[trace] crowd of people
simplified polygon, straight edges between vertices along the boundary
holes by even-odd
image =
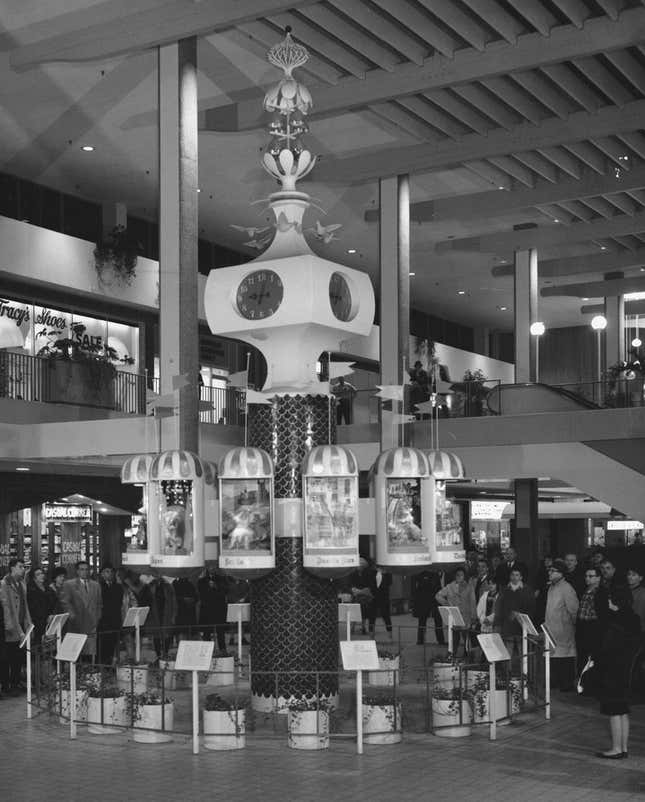
[[[457,567],[449,578],[444,571],[426,571],[415,577],[411,609],[418,620],[417,644],[425,643],[427,620],[432,617],[437,643],[445,644],[445,629],[440,613],[440,606],[458,607],[466,625],[455,630],[453,637],[453,655],[461,647],[466,655],[476,650],[474,634],[496,632],[501,635],[515,664],[519,666],[522,630],[515,613],[527,613],[536,625],[544,624],[555,644],[551,654],[551,686],[565,693],[580,689],[599,698],[601,712],[609,717],[611,744],[610,749],[596,753],[600,757],[617,760],[626,757],[629,732],[629,702],[645,648],[645,602],[644,569],[633,564],[623,573],[618,572],[614,562],[599,548],[582,561],[572,552],[560,558],[545,557],[530,585],[527,565],[518,559],[517,551],[511,546],[504,555],[494,554],[489,558],[474,551],[468,552],[465,565]],[[473,653],[473,660],[481,658],[481,653]]]
[[[105,564],[96,578],[90,576],[90,565],[83,560],[76,564],[73,578],[63,566],[54,568],[49,581],[42,567],[34,566],[26,576],[24,561],[11,558],[6,575],[0,580],[0,695],[18,695],[25,692],[24,674],[25,653],[20,644],[33,623],[32,645],[41,645],[52,615],[68,613],[64,631],[85,634],[87,638],[80,659],[109,665],[119,659],[122,647],[129,659],[134,658],[135,647],[131,630],[121,630],[128,609],[134,607],[150,607],[142,632],[151,636],[157,658],[165,657],[175,641],[187,636],[193,639],[215,639],[220,652],[226,651],[227,623],[227,604],[248,601],[249,587],[246,581],[227,578],[217,573],[212,565],[207,566],[195,581],[185,576],[169,581],[158,573],[142,574]],[[234,643],[235,633],[229,632],[229,646]]]

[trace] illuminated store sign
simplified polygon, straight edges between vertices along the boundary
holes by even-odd
[[[608,531],[642,530],[644,526],[643,522],[632,520],[609,520],[606,527]]]
[[[501,520],[504,510],[509,504],[505,501],[471,501],[471,520]]]
[[[44,504],[44,510],[45,520],[53,522],[57,521],[74,522],[92,522],[92,506],[87,504],[63,505],[65,504]]]

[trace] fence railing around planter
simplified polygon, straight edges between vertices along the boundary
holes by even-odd
[[[306,670],[294,671],[237,672],[233,659],[216,653],[210,671],[199,673],[200,731],[205,749],[241,749],[249,739],[276,738],[295,749],[325,749],[336,740],[356,738],[356,676],[355,672]],[[489,724],[490,696],[487,665],[449,661],[439,657],[434,663],[406,664],[405,656],[388,654],[380,671],[364,673],[361,715],[365,743],[397,743],[406,733],[431,733],[453,737],[472,734],[475,725]],[[78,663],[77,672],[76,721],[88,724],[78,733],[105,734],[131,733],[136,742],[158,743],[177,738],[187,743],[193,731],[190,673],[175,670],[172,652],[166,659],[149,663],[109,665]],[[71,709],[69,669],[64,663],[57,674],[53,648],[46,645],[33,650],[33,715],[49,715],[53,723],[68,723]],[[513,676],[510,665],[498,665],[495,707],[499,724],[520,712],[534,712],[544,705],[544,656],[540,646],[533,642],[529,653],[528,702],[522,700],[521,678]],[[274,690],[272,696],[259,701],[252,693],[254,681],[262,676]]]

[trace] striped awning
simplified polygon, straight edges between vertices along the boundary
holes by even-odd
[[[427,458],[421,450],[410,447],[398,447],[383,452],[379,455],[372,468],[373,474],[397,477],[416,477],[429,475],[429,467]]]
[[[206,471],[205,464],[197,454],[184,450],[168,450],[155,457],[150,468],[149,479],[157,481],[173,479],[192,480],[204,478]]]
[[[430,468],[430,472],[433,477],[438,480],[456,480],[465,478],[465,469],[461,459],[453,453],[445,451],[430,450],[426,452]]]
[[[154,459],[153,455],[135,455],[126,460],[121,469],[121,484],[140,484],[148,481],[150,468]]]
[[[302,464],[302,475],[307,476],[358,476],[358,465],[355,456],[349,449],[336,445],[321,445],[313,448],[304,458]]]
[[[219,463],[219,478],[273,478],[273,464],[271,458],[267,452],[261,449],[253,447],[236,447],[226,453]]]

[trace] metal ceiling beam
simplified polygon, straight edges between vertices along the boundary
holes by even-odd
[[[645,300],[639,300],[633,301],[625,300],[625,314],[634,315],[641,315],[645,314]],[[583,305],[580,309],[581,314],[605,314],[605,304],[601,304]]]
[[[129,13],[110,18],[113,0],[106,0],[93,7],[95,23],[79,27],[74,14],[69,14],[70,26],[67,32],[49,36],[15,49],[10,55],[10,64],[15,69],[27,69],[43,63],[60,62],[93,61],[163,45],[196,35],[205,35],[253,20],[311,4],[315,0],[218,0],[214,2],[196,2],[192,0],[175,0],[161,3],[155,8],[139,11],[135,8]],[[22,31],[12,32],[20,42]]]
[[[539,126],[523,123],[509,131],[499,130],[490,131],[486,136],[475,134],[464,136],[459,142],[448,142],[429,145],[423,144],[405,147],[393,146],[346,158],[325,157],[316,167],[316,180],[324,182],[357,182],[373,180],[384,176],[425,172],[460,164],[466,161],[482,159],[568,143],[574,151],[589,162],[597,172],[604,172],[584,146],[589,138],[609,136],[622,132],[640,130],[645,118],[645,101],[641,100],[618,107],[607,107],[593,114],[582,111],[571,115],[565,120],[554,118],[546,120]],[[593,149],[596,159],[602,159],[603,155]]]
[[[611,297],[633,292],[645,292],[645,277],[633,277],[620,279],[576,283],[545,287],[540,290],[541,297],[558,297],[562,296],[575,297]]]
[[[539,261],[538,270],[540,278],[549,278],[580,274],[603,273],[618,269],[628,269],[645,265],[645,247],[632,252],[618,253],[605,251],[595,254],[587,254],[580,256],[546,260]],[[494,266],[491,271],[492,275],[498,277],[514,275],[514,268],[512,264]]]
[[[424,201],[411,204],[410,211],[411,219],[417,222],[438,222],[448,220],[475,220],[498,216],[514,212],[519,209],[576,200],[587,197],[595,197],[638,189],[645,187],[645,165],[621,174],[621,178],[616,178],[613,172],[601,176],[591,171],[580,180],[561,180],[558,184],[544,183],[532,189],[522,189],[509,192],[496,190],[467,195],[461,195],[430,201]],[[365,221],[375,223],[378,219],[378,209],[370,208],[365,213]]]
[[[531,248],[544,248],[616,236],[620,236],[645,231],[645,211],[635,215],[618,215],[610,219],[595,220],[591,223],[578,223],[567,226],[561,225],[546,226],[525,230],[517,230],[498,232],[481,236],[456,239],[439,242],[435,247],[437,254],[453,251],[500,253]]]
[[[420,69],[415,63],[405,63],[388,73],[378,70],[369,71],[363,80],[352,77],[344,78],[334,87],[320,87],[316,89],[312,118],[327,116],[408,95],[532,69],[602,52],[624,49],[642,41],[645,24],[645,8],[636,8],[623,12],[615,23],[604,17],[588,20],[581,31],[573,25],[559,26],[551,30],[548,38],[536,33],[519,36],[515,45],[501,40],[488,44],[483,52],[470,48],[456,51],[452,58],[437,54],[426,60]],[[203,113],[200,125],[204,130],[221,131],[249,130],[261,127],[265,123],[262,111],[254,102],[242,103],[215,107]]]

